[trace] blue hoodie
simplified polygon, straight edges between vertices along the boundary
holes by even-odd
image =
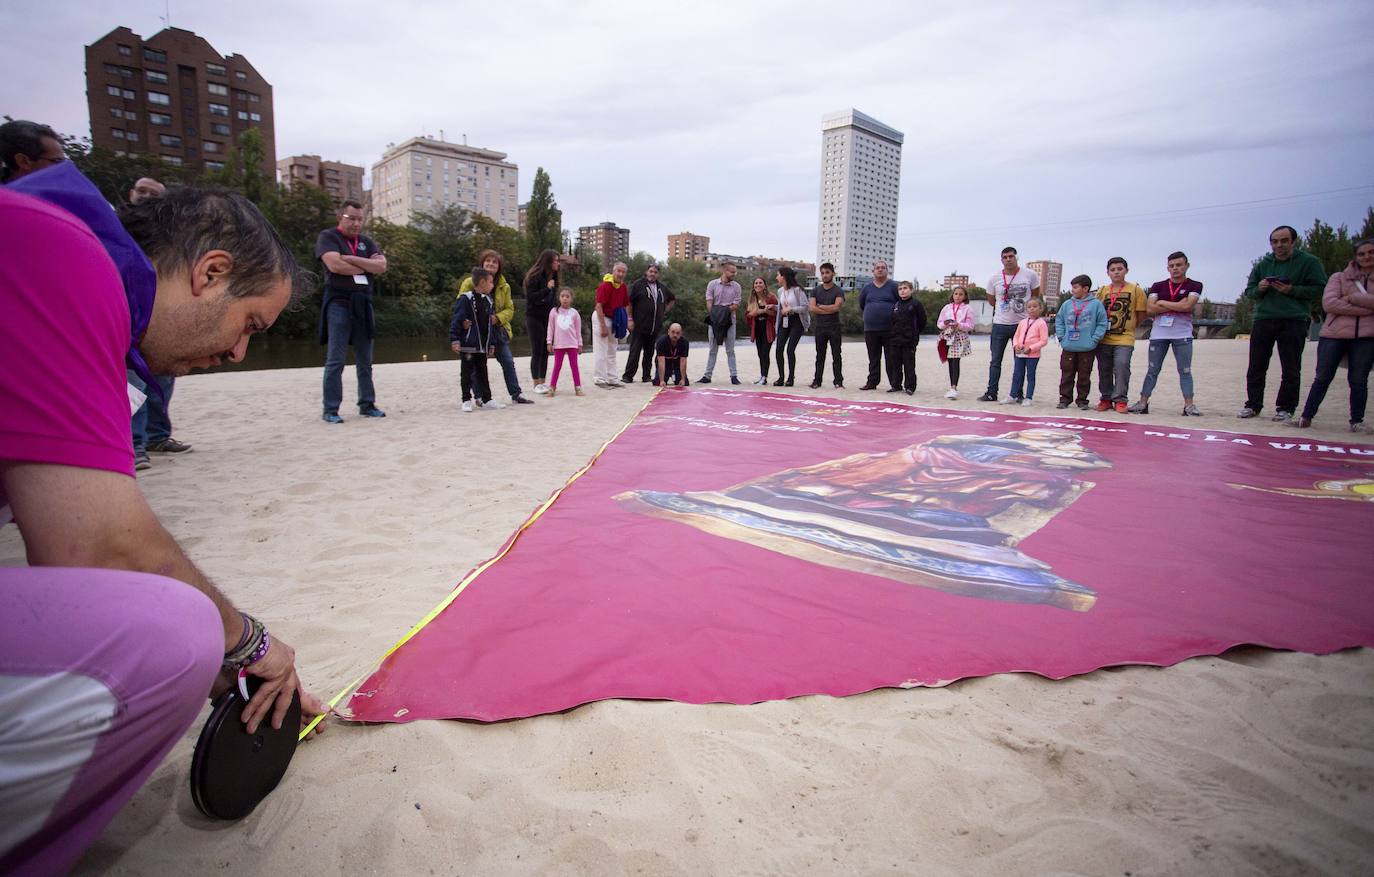
[[[1101,301],[1090,293],[1083,299],[1066,298],[1061,300],[1055,320],[1055,335],[1064,350],[1068,352],[1082,352],[1094,350],[1108,329],[1108,318]]]

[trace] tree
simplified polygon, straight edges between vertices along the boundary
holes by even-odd
[[[336,209],[332,196],[322,188],[307,184],[300,184],[289,188],[274,188],[261,205],[264,214],[274,226],[302,266],[311,266],[315,261],[314,248],[319,232],[337,223]]]
[[[520,281],[532,261],[527,253],[526,240],[524,235],[482,214],[469,214],[468,227],[474,259],[484,250],[491,249],[501,254],[504,263],[503,272],[513,291],[520,287]]]
[[[543,168],[539,167],[536,171],[531,196],[526,208],[526,235],[530,251],[533,256],[546,249],[562,251],[564,236],[561,223],[562,214],[551,191],[550,177]]]
[[[1313,226],[1305,234],[1303,240],[1304,249],[1319,259],[1328,275],[1338,272],[1344,269],[1354,256],[1354,243],[1349,234],[1348,227],[1343,224],[1335,228],[1319,219],[1314,219]]]
[[[381,294],[400,297],[427,297],[431,290],[430,280],[422,255],[423,248],[422,233],[416,228],[394,224],[377,218],[370,224],[369,232],[387,257],[387,271],[378,277],[378,289]]]
[[[263,172],[262,167],[265,157],[265,146],[260,131],[254,127],[240,133],[237,143],[227,154],[224,167],[207,175],[210,181],[240,192],[255,204],[260,204],[273,188],[273,184]]]
[[[475,265],[476,253],[470,229],[470,218],[468,212],[454,204],[436,213],[417,212],[412,218],[411,226],[421,233],[421,256],[429,272],[431,291],[435,295],[455,294],[459,283]]]

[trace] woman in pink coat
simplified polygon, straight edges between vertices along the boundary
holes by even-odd
[[[1325,288],[1322,305],[1326,315],[1319,337],[1316,374],[1300,417],[1289,424],[1302,429],[1310,426],[1342,361],[1347,359],[1350,394],[1350,432],[1374,433],[1364,422],[1369,377],[1374,361],[1374,294],[1371,290],[1371,280],[1374,276],[1374,240],[1362,240],[1356,243],[1354,259],[1344,271],[1331,275]]]

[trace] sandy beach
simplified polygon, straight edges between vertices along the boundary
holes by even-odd
[[[1322,657],[1243,648],[1167,668],[1119,667],[1057,682],[1024,673],[969,680],[940,689],[884,690],[847,698],[808,697],[747,707],[607,700],[555,715],[488,725],[450,721],[377,726],[337,724],[301,749],[280,788],[240,824],[211,823],[195,811],[186,782],[198,722],[79,864],[80,874],[950,874],[1354,874],[1374,871],[1374,652],[1360,648]],[[320,368],[190,376],[178,381],[172,412],[176,436],[196,449],[178,457],[159,456],[139,480],[152,506],[196,562],[231,596],[294,646],[308,686],[329,697],[358,676],[627,422],[655,390],[640,384],[612,391],[591,387],[591,354],[582,356],[587,396],[534,397],[539,404],[465,414],[459,410],[457,361],[380,365],[375,370],[381,421],[356,417],[352,368],[346,371],[342,427],[320,422]],[[1234,418],[1244,398],[1245,342],[1199,341],[1194,364],[1203,419],[1183,418],[1172,359],[1166,364],[1148,416],[1092,415],[1174,427],[1297,436],[1282,424]],[[860,392],[865,351],[853,342],[844,349],[848,389],[793,392],[976,411],[986,376],[986,338],[964,368],[963,399],[947,402],[945,372],[928,337],[919,348],[916,397]],[[1341,371],[1307,439],[1373,444],[1345,431],[1347,390]],[[1043,362],[1035,413],[1054,414],[1057,354]],[[13,526],[0,533],[0,564],[23,564],[23,546]],[[745,390],[759,373],[753,348],[741,341],[737,352]],[[1145,375],[1146,343],[1139,342],[1133,365],[1133,394]],[[810,380],[812,349],[799,348],[798,385]],[[1313,374],[1316,344],[1307,345],[1302,397]],[[690,377],[699,376],[705,351],[694,345]],[[722,353],[714,384],[729,382]],[[1265,403],[1278,388],[1276,357]]]

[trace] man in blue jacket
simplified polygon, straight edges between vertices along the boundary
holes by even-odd
[[[861,289],[859,303],[863,316],[864,336],[868,357],[868,369],[867,380],[860,390],[872,390],[877,388],[879,381],[879,364],[885,353],[891,333],[894,308],[898,299],[897,286],[889,277],[889,265],[880,259],[873,267],[874,280]],[[900,376],[894,374],[894,364],[890,356],[886,356],[884,366],[890,389],[897,390],[902,389]]]
[[[1077,275],[1071,282],[1071,298],[1061,304],[1055,319],[1055,334],[1062,348],[1060,364],[1061,370],[1058,409],[1066,409],[1074,398],[1075,388],[1077,406],[1085,411],[1089,406],[1088,397],[1091,385],[1091,373],[1097,346],[1108,329],[1108,317],[1101,301],[1091,294],[1093,283],[1088,275]]]

